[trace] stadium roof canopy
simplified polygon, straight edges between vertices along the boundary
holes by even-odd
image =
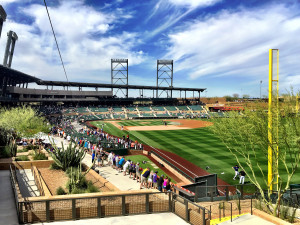
[[[24,83],[38,82],[40,79],[37,78],[26,74],[16,70],[6,67],[2,65],[0,65],[0,79],[2,79],[5,77],[9,78],[14,81],[15,84]]]
[[[129,89],[152,90],[161,90],[184,91],[189,91],[202,92],[206,90],[206,88],[193,88],[173,87],[151,86],[135,85],[115,84],[93,83],[76,82],[54,81],[46,81],[10,68],[0,65],[0,79],[2,79],[6,77],[13,81],[13,83],[17,84],[26,83],[31,83],[35,82],[39,85],[58,86],[71,87],[80,87],[103,88],[112,88]]]
[[[134,85],[114,84],[93,83],[71,82],[51,81],[48,81],[40,80],[36,83],[40,85],[58,86],[62,86],[79,87],[85,87],[104,88],[110,88],[135,89],[162,90],[189,91],[193,91],[202,92],[207,89],[205,88],[192,88],[172,87],[164,87],[150,86]]]

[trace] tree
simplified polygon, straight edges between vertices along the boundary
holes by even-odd
[[[239,98],[239,94],[238,93],[234,93],[233,96],[234,99],[238,99]]]
[[[250,95],[246,94],[243,94],[243,98],[247,98],[246,99],[250,98]]]
[[[278,138],[275,143],[269,143],[268,134],[268,114],[262,109],[256,109],[256,111],[245,110],[241,116],[238,112],[229,112],[229,118],[221,119],[213,118],[214,125],[211,128],[215,135],[222,141],[233,156],[241,168],[246,172],[249,179],[258,189],[261,195],[262,200],[266,205],[269,212],[275,215],[278,211],[282,194],[288,189],[294,175],[298,170],[300,158],[300,118],[295,115],[295,98],[290,98],[280,104],[277,123],[278,125]],[[272,192],[267,179],[268,145],[272,146],[272,151],[275,163],[278,159],[278,197],[275,204],[272,204],[271,197]],[[265,187],[268,191],[266,197],[264,191]],[[271,131],[276,135],[277,129]],[[277,155],[277,144],[279,150]]]
[[[47,123],[45,118],[38,114],[35,110],[30,107],[16,107],[18,108],[4,109],[0,111],[0,126],[1,136],[6,135],[7,139],[6,141],[10,143],[15,144],[15,139],[21,137],[27,138],[31,138],[35,135],[41,132],[49,133],[49,126]],[[4,139],[6,138],[1,138]]]

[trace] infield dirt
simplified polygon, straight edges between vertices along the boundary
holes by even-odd
[[[189,129],[205,127],[210,126],[213,124],[212,122],[196,120],[192,120],[184,119],[182,120],[166,120],[164,121],[174,122],[174,125],[170,125],[146,126],[124,126],[123,128],[124,130],[137,131],[145,131],[164,130],[172,130]],[[121,129],[121,125],[118,122],[120,121],[106,121],[112,124],[118,128]]]

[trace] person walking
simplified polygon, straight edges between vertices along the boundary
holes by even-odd
[[[238,169],[239,171],[239,166],[237,165],[233,166],[235,167],[231,167],[233,168],[235,172],[235,175],[233,179],[234,181],[236,178],[239,174]]]

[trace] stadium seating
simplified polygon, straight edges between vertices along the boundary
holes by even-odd
[[[169,111],[177,111],[176,107],[174,106],[166,106],[165,108]]]
[[[202,111],[203,110],[202,106],[198,105],[190,105],[189,108],[193,110],[191,111]]]
[[[152,106],[152,109],[155,111],[165,111],[164,107],[160,106]]]
[[[113,111],[116,112],[123,112],[123,108],[119,107],[113,107]]]
[[[153,111],[149,108],[151,107],[138,107],[139,112],[140,111],[146,112],[150,112]]]

